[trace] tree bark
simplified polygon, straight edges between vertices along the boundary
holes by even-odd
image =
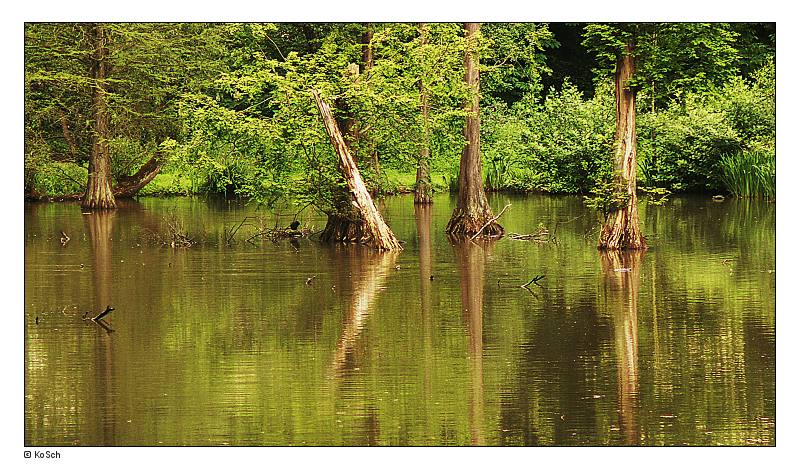
[[[598,248],[608,250],[620,250],[624,249],[637,250],[647,248],[646,240],[640,230],[640,223],[638,214],[636,190],[636,147],[637,143],[636,128],[636,93],[627,86],[635,71],[634,64],[634,45],[629,43],[624,54],[618,59],[615,76],[616,115],[615,152],[614,163],[617,182],[624,187],[627,194],[627,202],[625,206],[608,214],[600,235]]]
[[[374,65],[374,54],[371,42],[373,37],[373,27],[372,23],[366,23],[366,28],[362,40],[362,53],[363,73],[367,75]],[[367,148],[372,161],[373,169],[376,179],[375,183],[377,186],[375,190],[380,192],[381,186],[381,171],[377,148],[374,139],[368,139]],[[358,134],[359,143],[366,137],[359,127]]]
[[[118,178],[117,184],[113,189],[114,198],[125,198],[134,196],[140,190],[157,176],[162,166],[161,153],[157,152],[149,161],[142,165],[138,171],[133,175]]]
[[[93,130],[92,137],[92,147],[89,161],[87,187],[82,203],[82,208],[93,209],[114,209],[116,205],[111,186],[110,155],[109,148],[109,125],[110,117],[107,104],[107,87],[106,80],[109,68],[108,59],[107,38],[105,28],[102,24],[95,24],[90,27],[90,35],[94,48],[94,52],[91,58],[92,97]]]
[[[429,166],[430,158],[430,134],[429,115],[430,111],[429,94],[424,82],[424,78],[420,77],[418,84],[420,99],[420,109],[422,117],[423,129],[422,143],[419,154],[418,165],[416,176],[414,199],[415,204],[432,204],[432,189]],[[419,23],[420,35],[420,43],[423,47],[427,42],[427,25],[424,23]]]
[[[330,140],[338,159],[338,166],[346,182],[352,199],[351,204],[354,210],[350,210],[345,213],[329,214],[327,225],[319,239],[331,242],[335,241],[356,242],[368,245],[382,251],[402,250],[402,246],[390,229],[375,206],[332,114],[329,106],[324,101],[316,90],[311,90],[317,105]]]
[[[466,31],[465,68],[465,81],[471,92],[466,107],[467,116],[464,131],[464,137],[467,142],[462,152],[459,179],[459,192],[457,205],[446,228],[447,233],[463,235],[474,235],[494,216],[487,200],[483,185],[480,150],[479,72],[479,60],[477,51],[476,36],[479,30],[479,23],[465,23],[464,27]],[[505,230],[497,222],[493,222],[483,230],[481,235],[485,237],[501,237]]]

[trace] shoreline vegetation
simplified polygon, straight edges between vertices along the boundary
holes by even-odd
[[[329,216],[328,233],[361,233],[366,227],[383,227],[370,199],[390,194],[415,193],[415,204],[428,204],[433,192],[465,193],[447,230],[471,236],[495,217],[485,203],[485,192],[577,194],[606,217],[606,228],[600,245],[609,249],[646,248],[646,241],[638,234],[637,193],[662,200],[670,194],[694,193],[775,199],[775,23],[297,23],[147,23],[27,23],[25,29],[25,195],[28,200],[80,200],[85,209],[114,209],[118,197],[204,194],[246,198],[268,208],[291,203],[310,206]],[[390,227],[360,238],[377,247],[392,247]],[[503,235],[497,220],[482,233],[487,237]]]

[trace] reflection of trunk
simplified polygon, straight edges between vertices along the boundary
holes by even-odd
[[[424,74],[420,78],[418,83],[420,99],[420,107],[423,127],[422,144],[420,148],[415,187],[414,200],[415,204],[428,204],[432,203],[432,189],[429,164],[431,151],[430,150],[430,132],[429,115],[430,111],[429,94],[424,82]],[[420,43],[423,48],[427,43],[427,37],[428,29],[426,23],[419,23],[420,37]]]
[[[92,316],[97,315],[107,306],[112,304],[112,284],[113,274],[112,251],[112,236],[114,212],[99,211],[84,216],[90,241],[93,264],[93,281],[95,292],[93,305]],[[96,350],[96,377],[98,381],[96,398],[95,402],[101,402],[102,439],[99,445],[111,446],[116,445],[114,398],[115,394],[113,376],[113,336],[105,333],[98,329],[99,338]]]
[[[432,392],[430,375],[432,368],[430,361],[433,349],[432,342],[432,320],[431,316],[432,306],[432,282],[431,278],[432,272],[432,255],[431,232],[432,210],[430,205],[415,205],[415,215],[419,245],[420,300],[423,326],[424,355],[426,364],[425,371],[425,388],[427,397]]]
[[[102,209],[115,209],[115,201],[111,186],[111,178],[109,144],[109,124],[110,116],[108,111],[107,96],[108,53],[105,27],[99,23],[90,27],[90,35],[94,50],[91,60],[93,128],[92,137],[92,147],[89,161],[87,187],[82,203],[83,208]]]
[[[648,248],[645,239],[641,232],[637,206],[636,185],[636,147],[637,143],[636,130],[636,92],[627,87],[634,73],[634,45],[629,43],[624,54],[618,60],[615,75],[616,115],[615,153],[614,160],[616,181],[625,189],[627,196],[625,207],[612,211],[607,217],[600,236],[599,248],[608,250],[629,249],[634,250]]]
[[[401,245],[376,208],[363,180],[328,106],[322,99],[317,91],[312,91],[332,145],[338,158],[339,168],[346,182],[352,197],[350,207],[342,207],[340,213],[329,215],[327,224],[319,239],[324,242],[344,241],[349,242],[357,242],[369,245],[380,250],[390,251],[402,249]]]
[[[467,142],[463,150],[461,158],[459,180],[459,192],[457,205],[446,228],[447,233],[471,235],[475,234],[488,222],[494,217],[486,198],[483,183],[481,167],[480,144],[479,75],[479,60],[476,41],[479,28],[478,23],[465,23],[466,37],[465,64],[465,80],[471,95],[466,107],[467,116],[464,131],[464,137]],[[483,237],[502,236],[503,228],[496,222],[491,222],[482,232]]]
[[[111,242],[114,214],[102,211],[84,215],[84,219],[88,227],[88,233],[92,250],[94,286],[95,290],[94,309],[93,316],[99,313],[108,305],[112,304],[111,292],[113,275]]]
[[[352,351],[368,317],[372,311],[378,293],[384,286],[388,276],[395,265],[396,253],[388,253],[382,254],[370,253],[363,256],[367,259],[356,259],[352,266],[363,266],[360,273],[357,267],[352,273],[353,285],[352,297],[347,304],[348,308],[343,331],[333,357],[331,369],[336,376],[340,376],[346,370],[348,356]],[[356,253],[349,253],[348,256],[355,256]]]
[[[472,387],[470,391],[470,405],[469,422],[471,434],[471,441],[473,445],[485,445],[485,439],[483,427],[484,411],[483,355],[483,318],[482,314],[483,292],[484,262],[484,247],[468,241],[463,241],[455,245],[460,275],[462,310],[463,317],[466,324],[469,337],[469,351]]]
[[[639,382],[638,361],[638,298],[640,282],[640,266],[644,252],[630,252],[610,251],[601,253],[601,261],[606,281],[607,304],[613,320],[615,351],[618,375],[619,410],[620,428],[626,444],[630,445],[639,444],[640,440],[637,418],[637,407]]]

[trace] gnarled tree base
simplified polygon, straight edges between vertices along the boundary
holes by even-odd
[[[353,243],[367,245],[382,251],[389,251],[402,249],[400,242],[391,233],[389,237],[375,236],[375,231],[371,229],[368,223],[355,217],[349,216],[333,215],[329,215],[325,228],[320,236],[320,241],[326,243]]]
[[[641,232],[639,226],[638,210],[630,210],[630,206],[610,213],[601,231],[598,248],[602,250],[646,250],[648,247],[645,238]]]
[[[457,207],[454,211],[446,228],[446,233],[457,236],[461,235],[468,236],[474,236],[480,232],[480,237],[485,238],[492,238],[501,237],[504,233],[503,227],[495,221],[492,221],[493,217],[491,210],[465,211]]]
[[[414,193],[414,204],[432,204],[433,202],[431,193],[433,193],[429,185],[425,188],[418,187]]]

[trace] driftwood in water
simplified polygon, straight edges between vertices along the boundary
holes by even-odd
[[[371,246],[382,251],[402,250],[402,246],[383,219],[376,207],[366,187],[355,162],[352,157],[329,107],[316,90],[312,90],[313,95],[332,145],[337,156],[339,169],[347,184],[349,190],[354,211],[350,211],[353,215],[329,215],[328,222],[324,231],[320,238],[323,241],[354,241]]]

